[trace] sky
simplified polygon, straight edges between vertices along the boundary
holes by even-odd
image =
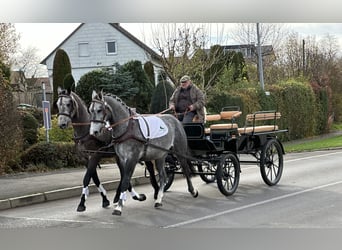
[[[79,23],[15,23],[16,31],[21,37],[19,43],[21,48],[24,49],[30,47],[36,47],[38,56],[42,61],[46,57],[69,35],[78,27]],[[297,32],[304,37],[309,35],[313,35],[319,38],[327,34],[333,35],[339,40],[340,51],[342,51],[342,23],[288,23],[287,25],[290,30]],[[152,24],[144,23],[121,23],[122,26],[132,34],[152,48],[152,46],[148,37],[149,31],[151,28]],[[227,31],[235,25],[231,23],[227,23]],[[232,45],[235,42],[231,41]]]

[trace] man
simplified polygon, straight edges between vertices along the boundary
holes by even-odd
[[[204,122],[204,110],[205,100],[203,92],[197,87],[192,83],[190,78],[188,75],[184,75],[180,80],[180,86],[178,86],[172,95],[169,102],[169,108],[175,111],[178,115],[178,119],[184,123],[189,123],[193,122],[194,117],[196,114],[196,122]]]

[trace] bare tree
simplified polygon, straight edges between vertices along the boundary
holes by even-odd
[[[280,47],[284,38],[288,35],[288,30],[286,24],[276,23],[259,23],[260,31],[260,45],[272,45],[275,51]],[[257,36],[256,23],[240,23],[236,25],[231,34],[232,38],[236,41],[241,44],[257,44]]]
[[[46,74],[46,73],[44,69],[40,63],[38,53],[38,49],[35,47],[31,46],[24,49],[20,48],[17,53],[13,56],[11,60],[12,60],[13,68],[14,68],[24,73],[24,75],[28,78],[38,77]]]
[[[215,83],[215,80],[224,67],[213,67],[218,65],[218,62],[222,62],[222,50],[215,49],[210,51],[211,46],[218,43],[223,43],[227,38],[225,37],[224,24],[175,24],[155,24],[152,28],[152,44],[162,57],[162,65],[164,70],[173,83],[177,83],[179,78],[184,74],[188,74],[196,78],[198,86],[206,91]],[[213,70],[215,68],[216,72],[212,72],[211,78],[205,77],[206,72],[209,70]]]
[[[13,24],[9,23],[0,23],[0,61],[2,61],[8,63],[10,58],[11,54],[15,53],[16,47],[17,47],[17,43],[20,37],[16,32],[15,27]]]

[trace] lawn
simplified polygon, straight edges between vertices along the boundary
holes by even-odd
[[[335,148],[342,147],[342,135],[338,135],[333,137],[321,139],[314,139],[306,141],[299,143],[293,143],[289,142],[284,144],[285,152],[289,153],[290,152],[315,151],[314,150],[330,149]]]

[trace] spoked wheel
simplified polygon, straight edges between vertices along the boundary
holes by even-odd
[[[199,172],[203,172],[203,173],[207,172],[209,174],[200,174],[200,178],[205,182],[207,183],[211,183],[215,181],[216,180],[216,176],[215,175],[217,167],[215,164],[211,164],[210,162],[201,162],[203,163],[198,163],[197,167]]]
[[[223,195],[228,196],[234,194],[238,186],[240,177],[240,165],[239,161],[235,155],[231,153],[230,153],[223,155],[221,160],[217,168],[216,174],[217,184],[220,191]]]
[[[265,183],[270,186],[276,185],[279,181],[281,177],[283,170],[283,154],[281,146],[277,140],[276,139],[272,139],[267,141],[267,142],[263,148],[261,154],[260,163],[260,167],[261,175]]]

